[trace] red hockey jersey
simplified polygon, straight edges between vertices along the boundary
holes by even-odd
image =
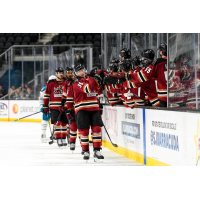
[[[62,101],[66,102],[67,97],[67,93],[68,85],[70,85],[70,82],[73,82],[75,80],[72,78],[68,79],[67,79],[64,85],[64,87],[62,97]],[[65,110],[67,107],[65,103],[65,105]]]
[[[104,86],[104,87],[107,92],[108,101],[111,106],[113,106],[121,101],[119,98],[117,91],[114,91],[114,89],[111,93],[112,85],[113,84],[108,84]]]
[[[144,98],[146,99],[150,99],[149,100],[153,107],[157,107],[161,105],[160,104],[158,97],[158,94],[156,90],[155,83],[155,82],[151,77],[149,80],[142,82],[137,83],[139,82],[132,82],[132,80],[133,79],[135,78],[133,77],[138,77],[138,74],[140,74],[142,69],[143,70],[146,68],[140,69],[142,68],[136,68],[136,70],[135,70],[130,73],[129,74],[131,78],[132,78],[131,81],[128,81],[129,84],[127,85],[129,89],[130,88],[137,88],[141,87],[143,91],[142,90],[142,94],[141,98],[144,94]],[[145,92],[148,97],[149,98],[145,97],[145,96]]]
[[[141,82],[142,83],[146,82],[151,79],[152,79],[155,81],[157,93],[158,93],[158,98],[163,101],[167,102],[167,83],[166,79],[167,67],[167,57],[163,58],[160,58],[147,67],[146,68],[142,68],[139,72],[131,74],[130,77],[132,82],[138,87],[142,86]]]
[[[48,106],[49,103],[49,108],[52,109],[58,110],[58,107],[61,106],[61,100],[62,96],[65,83],[64,81],[60,82],[56,81],[57,80],[54,80],[50,81],[47,85],[46,83],[46,88],[43,99],[44,105]]]
[[[86,78],[80,78],[80,77],[75,80],[75,82],[69,87],[68,88],[66,105],[67,103],[67,109],[69,109],[73,107],[73,104],[75,104],[75,113],[77,114],[79,110],[91,111],[95,111],[99,110],[99,106],[97,98],[97,94],[96,92],[99,84],[96,81],[96,80],[91,77]]]

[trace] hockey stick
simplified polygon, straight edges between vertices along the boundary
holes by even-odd
[[[51,132],[51,141],[49,141],[49,145],[53,144],[53,137],[55,129],[57,125],[60,120],[61,114],[63,113],[60,113],[57,120],[55,127],[53,128],[53,132]]]
[[[105,126],[103,122],[103,119],[102,121],[103,125],[106,132],[111,142],[111,143],[114,147],[118,147],[118,145],[113,143],[112,142],[110,137]]]
[[[41,111],[34,113],[30,115],[20,118],[19,118],[13,121],[15,122],[20,120],[24,118],[26,118],[30,116],[34,115],[41,112]]]

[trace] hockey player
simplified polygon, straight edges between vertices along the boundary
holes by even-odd
[[[120,50],[121,61],[128,59],[132,58],[131,57],[131,51],[128,49],[126,48],[124,48]]]
[[[67,88],[70,82],[74,80],[73,75],[74,75],[73,72],[73,68],[69,66],[68,65],[65,69],[66,73],[65,72],[66,77],[65,80],[65,84],[63,92],[63,94],[67,94]],[[70,128],[68,123],[67,125],[67,138],[69,145],[70,143]],[[66,95],[64,96],[62,96],[62,103],[61,101],[62,106],[65,106],[66,99]]]
[[[83,159],[85,160],[89,160],[90,156],[89,147],[89,139],[88,137],[89,133],[89,129],[91,125],[91,127],[93,134],[93,136],[94,158],[102,161],[104,159],[103,154],[102,156],[100,152],[101,146],[101,126],[103,126],[102,120],[101,117],[99,110],[99,106],[95,91],[96,91],[104,75],[102,70],[99,71],[101,72],[97,72],[101,75],[94,75],[94,77],[87,77],[86,74],[85,69],[83,65],[80,64],[74,67],[74,68],[76,76],[77,76],[74,83],[69,87],[67,99],[68,102],[68,96],[74,101],[75,105],[75,109],[76,119],[78,130],[81,136],[81,144],[84,155]]]
[[[48,121],[50,118],[50,114],[49,114],[46,116],[43,112],[43,99],[46,88],[46,86],[44,86],[41,90],[39,94],[39,99],[40,109],[43,114],[42,118],[41,127],[41,140],[42,142],[46,142],[49,141],[49,138],[46,137],[46,131],[48,123]],[[49,77],[49,81],[52,80],[56,79],[56,76],[52,75]]]
[[[57,123],[57,126],[53,129],[55,129],[55,136],[57,140],[57,143],[59,147],[63,147],[67,146],[66,140],[67,132],[67,126],[68,121],[65,114],[65,110],[61,107],[61,101],[64,85],[65,83],[63,79],[64,73],[64,71],[62,67],[59,67],[55,69],[56,77],[58,77],[54,80],[50,81],[49,82],[46,86],[46,90],[43,98],[44,104],[43,109],[46,116],[49,112],[49,108],[51,112],[51,122],[55,127],[56,123]],[[59,119],[60,116],[60,120],[57,119]],[[58,124],[57,121],[58,120]]]
[[[143,106],[145,103],[143,99],[145,98],[145,95],[143,89],[140,87],[136,88],[132,87],[132,83],[131,85],[130,81],[124,81],[121,88],[122,92],[122,96],[121,99],[122,99],[124,104],[132,108],[135,106]],[[131,62],[128,60],[124,60],[121,65],[122,72],[126,72],[127,73],[132,71],[131,66]],[[131,94],[136,94],[137,96],[131,96]],[[142,98],[139,98],[140,96]],[[139,97],[137,97],[138,95]]]
[[[118,95],[118,91],[121,94],[120,89],[116,88],[111,84],[107,83],[109,84],[104,85],[104,87],[107,92],[107,96],[109,104],[112,106],[121,102],[121,96],[122,95]],[[119,61],[115,59],[113,60],[112,60],[109,66],[110,73],[113,74],[117,74],[119,69],[118,65]]]
[[[64,107],[66,102],[65,113],[68,115],[66,115],[70,124],[69,139],[68,143],[70,143],[70,150],[75,150],[75,145],[77,134],[77,126],[75,118],[74,104],[73,97],[69,97],[69,95],[67,100],[67,96],[68,92],[70,86],[71,86],[74,81],[74,78],[72,78],[73,74],[73,68],[69,67],[67,67],[66,70],[66,77],[70,77],[66,80],[64,87],[62,96],[61,105],[62,106]]]
[[[142,59],[141,64],[143,68],[139,69],[138,72],[133,71],[133,72],[126,73],[122,72],[117,74],[118,75],[107,76],[105,79],[111,83],[120,83],[125,81],[129,81],[130,83],[130,88],[134,88],[141,87],[148,96],[149,100],[153,107],[157,107],[160,106],[160,102],[158,98],[158,94],[156,90],[155,83],[155,82],[152,76],[152,68],[154,68],[154,73],[156,73],[156,69],[158,66],[155,68],[154,66],[150,65],[153,61],[155,55],[154,51],[150,49],[146,49],[141,53]]]

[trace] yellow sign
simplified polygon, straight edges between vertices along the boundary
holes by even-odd
[[[197,135],[194,136],[194,138],[196,149],[196,165],[200,164],[199,162],[198,164],[198,160],[200,163],[200,132],[199,121],[198,119],[197,126]]]

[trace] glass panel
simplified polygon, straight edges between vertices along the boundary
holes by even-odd
[[[107,53],[105,56],[106,56],[106,60],[107,66],[104,66],[105,69],[109,69],[108,68],[109,63],[112,59],[117,58],[119,59],[119,49],[117,47],[117,33],[107,33],[107,41],[106,45]]]
[[[8,55],[7,53],[3,55],[0,58],[0,99],[4,100],[9,98],[8,91],[10,91],[10,95],[14,94],[13,93],[13,89],[9,89],[9,68],[8,59]]]
[[[89,65],[91,64],[89,61],[88,57],[90,53],[89,48],[73,48],[72,51],[73,52],[72,55],[73,58],[72,59],[74,58],[74,62],[73,63],[74,65],[81,64],[85,65],[85,66],[88,71],[89,72],[92,68],[93,67]],[[95,64],[100,64],[100,62],[99,60],[98,63]]]
[[[35,73],[34,72],[35,59],[34,54],[34,49],[31,47],[23,47],[23,65],[22,78],[23,78],[21,87],[22,91],[22,98],[25,100],[33,100],[34,98],[34,82],[35,84],[34,77]]]
[[[43,85],[44,86],[45,86],[47,82],[49,77],[51,74],[49,74],[49,47],[47,46],[43,46],[43,59],[42,63],[43,62],[42,66],[43,70],[43,75],[42,73],[43,78],[42,76],[43,82],[42,81]]]
[[[34,47],[35,55],[35,73],[34,78],[35,76],[34,82],[35,80],[34,87],[34,99],[36,100],[38,99],[40,90],[42,89],[45,84],[46,86],[47,79],[48,81],[48,69],[45,70],[43,65],[45,65],[45,60],[42,59],[45,59],[45,50],[43,48],[45,47]],[[46,82],[44,82],[43,77],[44,76],[46,77],[44,77],[46,81]],[[43,74],[43,70],[44,68],[44,72]]]
[[[155,54],[155,60],[157,57],[157,49],[159,44],[157,44],[157,33],[147,33],[146,36],[146,48],[149,49],[147,48],[154,50]]]
[[[11,61],[10,78],[10,83],[12,90],[13,88],[13,93],[10,97],[11,100],[21,99],[21,92],[22,75],[22,64],[21,60],[22,60],[21,52],[21,48],[13,48],[11,52]]]
[[[131,50],[132,56],[139,56],[141,53],[145,48],[145,34],[143,33],[132,33],[130,34],[131,40]]]
[[[194,34],[190,33],[178,33],[176,34],[169,34],[169,60],[170,64],[169,69],[169,107],[183,108],[192,109],[196,109],[196,104],[195,81],[195,68],[194,45]]]

